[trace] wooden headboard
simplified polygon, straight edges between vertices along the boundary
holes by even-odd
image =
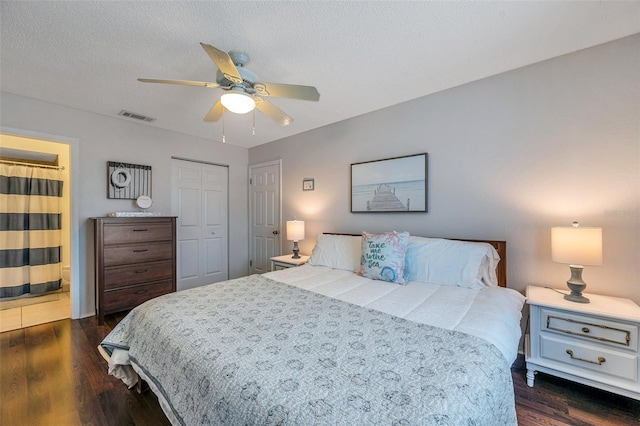
[[[507,263],[507,258],[506,241],[494,240],[461,239],[457,238],[447,238],[451,240],[475,242],[479,242],[491,244],[496,250],[501,259],[497,265],[496,272],[499,287],[507,287],[507,271],[506,267]],[[361,234],[341,233],[337,233],[325,232],[325,234],[336,235],[340,235],[361,236]],[[442,238],[440,237],[429,237],[432,238]]]

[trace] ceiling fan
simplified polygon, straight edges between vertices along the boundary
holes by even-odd
[[[250,61],[247,53],[235,51],[225,52],[207,44],[200,43],[203,48],[218,68],[216,76],[216,83],[195,81],[139,78],[139,82],[171,84],[223,89],[224,93],[205,116],[204,121],[209,122],[218,121],[223,115],[225,109],[238,114],[243,114],[251,111],[255,108],[262,112],[281,125],[286,126],[293,122],[293,119],[263,97],[276,97],[315,101],[319,100],[319,93],[315,87],[309,86],[259,82],[256,74],[244,67]]]

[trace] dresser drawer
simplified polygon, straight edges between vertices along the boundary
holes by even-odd
[[[125,266],[105,268],[104,273],[104,289],[109,290],[152,281],[156,281],[168,279],[172,279],[173,275],[173,260],[155,262]]]
[[[617,351],[601,345],[590,345],[577,339],[561,339],[547,333],[540,336],[541,357],[547,359],[568,364],[585,372],[576,374],[594,379],[594,372],[601,374],[601,378],[607,376],[615,376],[636,383],[638,379],[638,361],[636,353],[625,351]]]
[[[155,241],[170,241],[173,237],[173,229],[170,223],[138,223],[134,224],[104,224],[104,244],[120,244],[137,243]]]
[[[105,292],[103,296],[104,307],[105,313],[118,312],[124,310],[130,309],[146,301],[159,296],[172,292],[172,279],[159,282],[129,287],[117,290]]]
[[[589,341],[598,341],[615,347],[628,349],[633,351],[637,351],[637,337],[638,333],[637,326],[631,324],[567,313],[551,309],[543,309],[541,317],[542,322],[541,327],[541,331],[547,331],[565,335],[574,336]]]
[[[104,267],[142,263],[147,262],[173,259],[173,243],[167,242],[165,243],[155,243],[132,245],[124,245],[106,246],[104,249]]]

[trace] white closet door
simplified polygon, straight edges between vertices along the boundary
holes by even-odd
[[[182,290],[228,279],[228,168],[223,166],[173,159],[172,164],[173,187],[172,196],[173,213],[177,216],[177,264],[177,289]]]

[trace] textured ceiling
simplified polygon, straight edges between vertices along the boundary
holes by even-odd
[[[333,1],[311,2],[195,2],[97,1],[53,2],[1,1],[0,87],[3,91],[114,117],[123,109],[155,118],[155,123],[141,123],[221,142],[222,124],[202,122],[205,115],[223,92],[219,89],[139,83],[137,77],[215,81],[216,67],[198,43],[205,42],[226,51],[241,50],[251,55],[249,67],[262,81],[316,86],[321,94],[319,103],[271,98],[272,102],[295,119],[291,126],[281,127],[256,111],[256,136],[251,135],[252,115],[225,115],[226,143],[249,148],[516,68],[640,32],[640,1],[570,2],[560,1],[474,2],[389,2]]]

